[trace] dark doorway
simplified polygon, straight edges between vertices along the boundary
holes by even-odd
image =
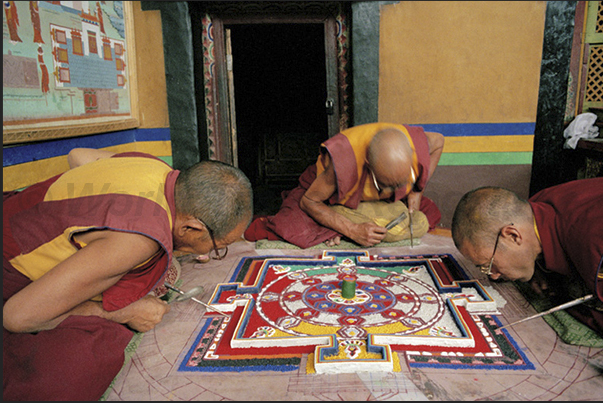
[[[280,206],[282,191],[297,187],[297,179],[307,166],[315,162],[318,155],[319,145],[328,138],[327,112],[324,106],[327,96],[324,23],[258,23],[254,24],[225,24],[224,29],[230,29],[232,51],[236,121],[238,166],[249,177],[254,189],[255,214],[274,214]]]

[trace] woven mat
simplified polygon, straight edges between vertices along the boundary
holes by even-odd
[[[106,401],[108,397],[114,386],[116,380],[120,375],[126,365],[131,359],[140,343],[144,334],[145,333],[139,332],[135,332],[133,337],[129,343],[126,347],[124,351],[125,360],[123,365],[120,371],[113,380],[108,388],[99,400],[102,401]]]
[[[581,346],[594,347],[598,348],[603,347],[603,339],[593,330],[576,319],[571,315],[565,311],[558,311],[542,316],[546,323],[551,326],[561,339],[563,341],[568,344]],[[542,312],[553,307],[553,303],[549,299],[538,296],[527,283],[514,283],[520,291],[537,312]]]
[[[263,239],[265,240],[259,240],[255,242],[255,249],[302,249],[302,248],[284,241],[274,241]],[[373,247],[362,247],[353,242],[342,240],[339,245],[331,246],[327,246],[324,242],[306,249],[340,249],[345,250],[362,248],[360,249],[369,249]],[[374,247],[393,247],[410,246],[411,244],[410,239],[404,239],[404,240],[393,242],[382,242],[373,246]],[[420,245],[420,239],[413,239],[414,245]]]

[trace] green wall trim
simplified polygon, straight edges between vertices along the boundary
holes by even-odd
[[[352,4],[352,32],[353,102],[354,106],[353,115],[353,126],[378,121],[378,98],[379,76],[379,25],[380,19],[379,2],[359,2]]]
[[[176,169],[182,169],[191,166],[200,160],[196,107],[194,71],[191,21],[187,2],[141,1],[141,10],[160,10],[161,15],[164,51],[168,108],[171,136],[173,161]]]
[[[530,196],[541,190],[576,178],[577,167],[573,158],[565,158],[568,150],[562,149],[565,139],[563,135],[567,96],[576,6],[577,1],[547,1],[544,34],[536,123],[534,135],[534,150],[530,188]]]
[[[447,166],[478,165],[531,165],[532,161],[532,152],[512,152],[482,153],[475,152],[473,153],[443,153],[441,157],[438,165]]]

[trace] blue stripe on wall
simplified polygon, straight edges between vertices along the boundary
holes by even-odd
[[[136,129],[136,141],[170,141],[171,139],[170,132],[170,128],[155,128],[153,129]]]
[[[419,126],[423,127],[425,131],[429,131],[441,133],[445,136],[484,136],[507,135],[533,135],[535,130],[535,122],[531,122],[529,123],[487,123],[483,124],[479,123],[457,124],[434,124],[412,125],[410,126]]]
[[[170,128],[154,128],[152,129],[137,129],[80,137],[76,137],[31,144],[3,148],[3,167],[60,156],[67,155],[72,148],[97,148],[95,149],[141,141],[170,141]]]
[[[80,147],[87,148],[101,148],[140,141],[170,141],[170,128],[153,128],[151,129],[137,129],[87,136],[70,138],[3,148],[3,167],[65,155],[72,149]],[[439,132],[449,137],[456,136],[485,136],[508,135],[534,135],[535,123],[470,123],[468,124],[428,124],[420,125],[427,131]]]

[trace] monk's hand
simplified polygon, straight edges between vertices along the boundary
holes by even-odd
[[[529,280],[529,284],[534,292],[540,296],[545,298],[554,299],[559,297],[563,297],[566,292],[564,289],[566,284],[567,278],[555,273],[546,273],[536,267],[533,277]]]
[[[411,191],[408,195],[407,198],[407,206],[409,210],[409,213],[413,213],[414,211],[418,211],[420,210],[420,206],[422,195],[422,193],[420,192]]]
[[[353,232],[350,236],[350,238],[362,246],[372,246],[381,242],[387,233],[387,229],[372,222],[363,222],[365,223],[356,224],[353,228]]]
[[[123,323],[127,325],[134,330],[141,332],[146,332],[154,328],[161,321],[163,317],[170,309],[170,305],[165,301],[151,295],[146,295],[146,296],[115,312],[115,313],[119,318],[118,322]]]

